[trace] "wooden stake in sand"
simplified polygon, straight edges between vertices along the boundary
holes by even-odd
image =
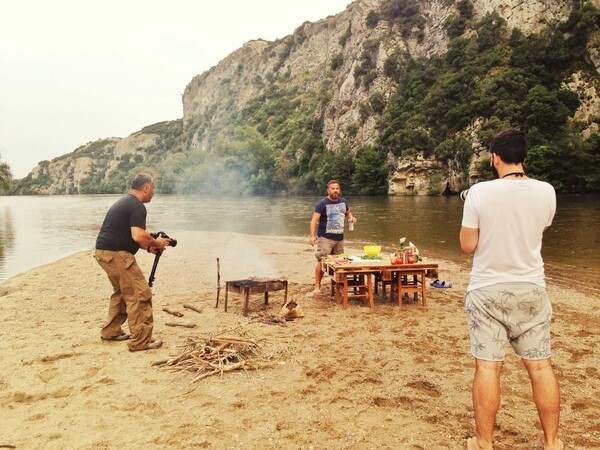
[[[215,308],[218,308],[219,303],[220,291],[221,287],[220,282],[220,260],[217,256],[216,260],[217,262],[217,288],[216,303]]]

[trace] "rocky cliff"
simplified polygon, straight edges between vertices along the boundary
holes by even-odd
[[[183,98],[184,123],[188,124],[198,117],[211,117],[203,133],[194,136],[192,145],[202,148],[209,148],[217,130],[226,130],[231,125],[230,118],[243,109],[248,100],[260,94],[272,73],[286,73],[304,89],[317,89],[319,81],[328,75],[334,57],[341,54],[343,62],[335,71],[333,82],[335,89],[324,116],[323,140],[327,149],[334,151],[346,140],[355,149],[375,141],[379,134],[376,115],[371,115],[362,121],[360,107],[369,101],[369,96],[374,92],[381,92],[388,99],[397,87],[384,74],[384,63],[393,52],[403,51],[414,57],[445,53],[449,37],[444,24],[449,15],[456,14],[458,2],[443,0],[424,0],[420,2],[420,10],[424,20],[421,33],[412,33],[408,38],[396,28],[390,32],[390,24],[382,20],[374,27],[367,26],[369,13],[380,8],[381,0],[356,0],[345,11],[314,23],[306,23],[297,28],[293,34],[276,42],[251,41],[206,72],[194,78],[186,88]],[[394,169],[389,179],[389,194],[425,194],[447,190],[456,192],[464,182],[461,174],[454,173],[433,157],[417,156],[408,158],[390,158]],[[537,32],[549,23],[568,19],[572,6],[571,0],[473,0],[474,19],[482,17],[487,13],[496,12],[505,19],[509,28],[518,28],[525,34]],[[579,111],[580,116],[591,117],[600,113],[595,83],[586,82],[576,75],[567,87],[584,93],[586,100]],[[372,48],[376,77],[368,87],[356,81],[355,72],[360,64],[365,46]],[[437,185],[431,186],[432,173],[444,170],[445,176]],[[373,50],[372,42],[378,42]]]
[[[265,94],[274,77],[284,77],[301,92],[318,90],[325,79],[330,79],[331,95],[322,114],[323,120],[322,140],[327,151],[338,151],[343,144],[349,149],[357,149],[366,144],[375,143],[380,133],[377,114],[365,114],[361,109],[377,93],[386,102],[398,87],[385,73],[385,62],[391,54],[405,53],[413,58],[445,53],[449,39],[446,23],[449,17],[456,16],[461,0],[419,0],[416,21],[408,26],[389,23],[385,20],[373,20],[373,12],[378,11],[386,0],[356,0],[338,14],[313,23],[307,22],[301,25],[288,36],[273,42],[258,40],[248,42],[209,70],[193,78],[185,89],[183,97],[183,132],[190,136],[187,145],[192,149],[209,150],[223,136],[229,133],[250,101]],[[37,165],[30,178],[46,181],[37,183],[36,191],[40,193],[68,193],[81,192],[81,183],[99,170],[100,165],[92,161],[100,155],[105,162],[100,180],[121,164],[125,154],[128,160],[156,143],[157,135],[140,132],[123,139],[104,140],[101,153],[94,154],[89,144],[64,157]],[[393,169],[389,181],[389,193],[407,195],[459,190],[465,176],[455,172],[451,165],[441,162],[434,157],[420,154],[407,157],[388,156]],[[567,20],[573,6],[572,0],[472,0],[472,13],[475,19],[495,11],[505,20],[509,29],[518,28],[525,34],[536,32],[549,23]],[[578,120],[589,120],[590,126],[586,133],[598,132],[598,126],[589,118],[600,117],[597,80],[591,80],[580,73],[574,73],[570,80],[565,80],[565,86],[580,93],[583,100],[577,114]],[[600,34],[589,42],[590,55],[597,69],[600,62]],[[366,59],[365,53],[372,64],[369,84],[357,77],[357,70]],[[478,144],[475,132],[478,121],[474,120],[465,133],[476,148]],[[600,8],[600,0],[592,0],[595,6]]]

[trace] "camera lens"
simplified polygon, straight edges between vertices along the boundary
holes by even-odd
[[[170,244],[168,244],[172,247],[175,247],[177,244],[177,240],[175,239],[171,239]]]

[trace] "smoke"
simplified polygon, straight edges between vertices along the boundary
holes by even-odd
[[[225,280],[230,280],[243,279],[251,277],[262,277],[275,278],[284,275],[280,273],[271,261],[266,252],[253,242],[249,242],[243,235],[231,234],[229,241],[220,243],[219,251],[221,268],[221,273]]]
[[[229,158],[216,159],[196,165],[190,166],[178,174],[173,189],[175,194],[202,194],[207,195],[216,194],[241,195],[249,193],[249,187],[250,169],[243,164],[238,162],[234,162]]]

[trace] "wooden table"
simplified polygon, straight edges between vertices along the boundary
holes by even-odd
[[[382,256],[382,260],[367,260],[353,261],[334,256],[330,256],[322,259],[322,266],[325,273],[331,276],[337,302],[342,303],[345,310],[348,304],[348,289],[366,289],[366,294],[358,294],[367,297],[370,308],[374,310],[373,285],[373,277],[379,277],[384,280],[394,281],[398,292],[399,306],[402,306],[402,298],[404,293],[414,293],[416,297],[419,292],[422,296],[424,308],[426,304],[426,283],[425,279],[428,272],[438,271],[438,264],[427,262],[397,265],[391,264],[389,256]],[[412,276],[412,280],[408,278]],[[366,279],[366,283],[362,280]]]

